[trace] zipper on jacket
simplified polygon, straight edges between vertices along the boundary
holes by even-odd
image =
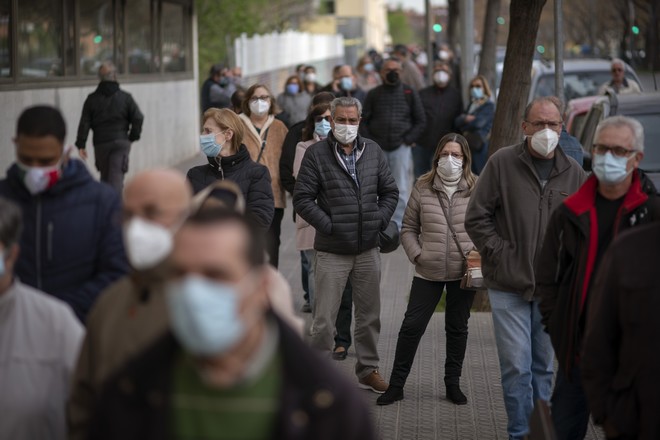
[[[49,262],[52,261],[52,242],[53,236],[54,226],[52,222],[49,222],[47,228],[47,257]]]
[[[41,263],[42,262],[41,257],[41,219],[42,215],[41,196],[37,196],[36,217],[36,260],[37,282],[37,289],[43,290],[42,286]]]

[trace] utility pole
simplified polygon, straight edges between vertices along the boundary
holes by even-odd
[[[460,16],[461,26],[460,38],[461,44],[461,78],[463,102],[470,102],[469,98],[468,85],[474,74],[474,0],[461,0]]]
[[[564,47],[563,32],[562,0],[554,0],[554,20],[555,42],[555,94],[565,106],[564,97],[564,83],[563,60],[563,51]]]
[[[432,80],[434,61],[433,42],[433,32],[432,28],[433,24],[433,13],[431,4],[430,0],[425,0],[426,22],[425,32],[426,36],[426,46],[427,60],[428,60],[426,68],[427,84],[433,84]]]

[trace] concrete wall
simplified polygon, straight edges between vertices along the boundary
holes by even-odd
[[[177,80],[146,83],[136,83],[120,84],[123,89],[132,94],[145,116],[145,120],[141,139],[132,146],[129,175],[143,169],[159,166],[169,166],[188,158],[198,152],[199,118],[199,93],[196,79],[192,78],[188,80]],[[28,90],[0,92],[0,106],[3,110],[3,116],[0,120],[0,130],[3,146],[0,150],[0,177],[4,177],[7,169],[15,160],[15,151],[12,139],[15,135],[15,124],[20,113],[28,106],[39,104],[51,104],[60,108],[67,123],[67,134],[66,145],[74,144],[83,104],[86,96],[94,90],[95,86],[80,87],[44,88]],[[89,152],[88,167],[97,175],[94,165],[91,130],[86,144]]]

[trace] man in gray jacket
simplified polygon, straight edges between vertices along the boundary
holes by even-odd
[[[501,372],[503,393],[508,419],[509,439],[522,439],[528,432],[528,422],[536,399],[550,400],[554,354],[548,334],[544,332],[535,295],[534,262],[541,246],[550,214],[568,196],[577,190],[586,178],[586,173],[557,146],[563,120],[555,97],[542,97],[532,101],[525,110],[522,128],[526,138],[522,143],[501,149],[491,157],[479,180],[469,203],[465,223],[466,230],[482,256],[482,270],[489,294]]]

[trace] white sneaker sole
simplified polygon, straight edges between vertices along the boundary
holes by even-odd
[[[375,393],[379,394],[383,394],[386,392],[384,391],[380,391],[372,387],[372,386],[360,383],[358,383],[359,388],[363,389],[370,390]]]

